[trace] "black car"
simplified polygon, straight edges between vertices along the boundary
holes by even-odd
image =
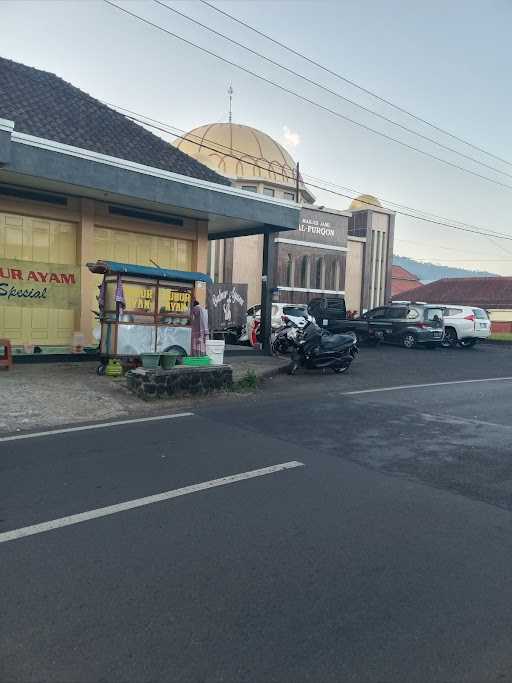
[[[368,323],[368,339],[373,340],[399,344],[406,348],[410,349],[421,344],[432,349],[441,344],[444,334],[443,309],[437,306],[415,303],[396,303],[369,310],[358,319]]]

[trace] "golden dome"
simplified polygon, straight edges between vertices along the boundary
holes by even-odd
[[[174,143],[177,148],[219,173],[232,179],[243,180],[260,180],[283,186],[296,187],[296,164],[284,147],[264,132],[245,125],[230,123],[214,123],[196,128],[186,134],[183,138],[177,139]],[[300,188],[306,194],[309,201],[314,200],[301,181]]]
[[[372,207],[382,207],[380,201],[374,196],[367,194],[363,194],[353,199],[349,207],[349,211],[350,210],[368,209]]]

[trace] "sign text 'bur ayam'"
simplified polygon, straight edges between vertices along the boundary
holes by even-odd
[[[80,276],[78,267],[66,264],[55,264],[7,259],[0,259],[0,305],[30,306],[34,305],[60,309],[72,308],[80,304]]]

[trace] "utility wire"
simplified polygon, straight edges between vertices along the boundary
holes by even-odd
[[[267,34],[236,17],[221,9],[214,4],[205,0],[199,0],[205,5],[251,31],[284,49],[342,81],[373,97],[400,112],[430,127],[435,130],[495,159],[512,167],[512,162],[505,159],[490,152],[483,148],[478,146],[415,114],[370,90],[350,79],[331,69]]]
[[[175,33],[166,28],[128,10],[108,0],[102,0],[107,4],[130,16],[187,44],[227,64],[285,92],[317,108],[393,142],[446,165],[505,188],[512,190],[512,186],[461,166],[455,163],[416,147],[348,117],[341,113],[304,96],[297,92],[230,60]]]
[[[450,218],[444,216],[406,205],[400,204],[384,198],[379,198],[392,210],[396,210],[392,207],[414,211],[423,215],[416,217],[419,219],[423,216],[439,219],[443,221],[447,221],[459,225],[480,230],[481,226],[476,225]],[[361,195],[362,193],[354,188],[338,185],[330,181],[313,176],[306,173],[302,176],[309,186],[310,180],[313,181],[327,184],[329,187],[355,193],[357,195]],[[489,233],[496,232],[496,235],[505,234],[486,228]]]
[[[423,134],[345,96],[338,92],[286,66],[279,63],[263,54],[208,26],[193,18],[181,11],[168,5],[160,0],[154,0],[155,3],[178,15],[212,33],[222,38],[277,67],[330,94],[386,122],[441,148],[502,175],[512,178],[512,173],[504,171],[462,152],[435,139]]]
[[[396,210],[390,209],[397,214],[407,216],[414,219],[445,227],[486,237],[490,237],[512,241],[512,236],[494,232],[492,233],[481,230],[477,226],[471,227],[465,227],[451,223],[420,216],[401,210]],[[187,135],[177,135],[169,128],[179,129],[163,123],[157,124],[154,119],[147,117],[140,118],[141,115],[131,115],[126,118],[138,123],[175,136],[185,140],[189,139]],[[308,183],[309,186],[335,195],[350,199],[357,199],[352,195],[343,193],[322,185]],[[365,205],[372,206],[376,208],[387,208],[387,207],[371,202],[364,201]],[[258,165],[257,163],[251,162],[251,165],[261,170],[268,172],[268,167]],[[208,146],[202,143],[202,147],[211,151],[218,152],[218,148]],[[233,154],[226,153],[225,156],[238,160],[241,158]],[[283,177],[291,181],[295,179],[283,172]],[[122,111],[128,112],[131,111],[121,107],[116,107]],[[148,121],[153,121],[153,123],[148,123]]]
[[[222,151],[224,156],[238,160],[246,156],[246,152],[197,135],[174,126],[122,107],[113,103],[105,102],[103,103],[132,115],[127,117],[140,124],[148,126],[169,134],[208,150],[216,152]],[[440,219],[432,222],[457,229],[461,227],[470,228],[477,234],[488,237],[492,234],[494,238],[509,239],[509,235],[486,228],[484,233],[480,226],[459,221],[436,214],[430,213],[424,210],[396,203],[382,198],[383,204],[392,206],[384,206],[371,202],[363,202],[369,206],[391,209],[396,213],[410,216],[418,220],[427,220],[427,218]],[[351,193],[355,196],[333,192],[349,199],[356,199],[363,194],[360,190],[338,185],[327,180],[304,174],[301,178],[309,178],[325,185],[313,185],[324,191],[331,192],[334,187]],[[283,168],[280,174],[287,180],[295,183],[296,179],[295,175],[288,175]],[[414,211],[423,215],[407,214],[392,207]],[[261,166],[256,163],[250,162],[254,167],[268,172],[268,166]],[[212,147],[205,144],[205,140],[216,146]],[[149,121],[159,125],[151,125]],[[191,139],[196,138],[198,143]],[[308,179],[308,185],[312,186]],[[237,152],[240,156],[232,153]]]

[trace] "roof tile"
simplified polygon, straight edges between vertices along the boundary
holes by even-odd
[[[446,278],[400,293],[400,298],[428,302],[426,303],[456,304],[479,307],[489,309],[497,308],[512,309],[512,277],[474,277],[470,278]]]
[[[189,156],[161,138],[57,76],[53,74],[0,57],[0,117],[14,121],[16,131],[149,166],[224,185],[231,185],[230,181]]]

